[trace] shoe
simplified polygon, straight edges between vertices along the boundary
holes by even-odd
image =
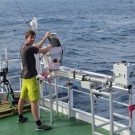
[[[18,118],[17,122],[19,123],[23,123],[27,121],[29,119],[26,117],[21,117],[23,118]]]
[[[41,124],[41,126],[36,125],[36,130],[51,130],[52,128],[53,127]]]

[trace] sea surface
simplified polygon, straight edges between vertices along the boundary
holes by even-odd
[[[19,50],[21,45],[24,40],[24,36],[27,29],[26,22],[31,20],[33,16],[37,17],[38,21],[37,42],[44,36],[45,32],[49,31],[57,33],[59,37],[62,44],[64,50],[63,61],[63,66],[90,71],[106,74],[112,75],[112,69],[114,63],[119,62],[123,60],[134,63],[135,61],[135,0],[0,0],[0,50],[7,48],[8,50],[8,58],[17,58],[19,54]],[[85,101],[89,99],[89,97],[76,97],[76,106],[85,110],[89,111],[89,102]],[[108,104],[104,102],[100,102],[96,110],[99,115],[102,111],[105,116],[106,114],[106,107]],[[128,95],[123,96],[119,95],[118,100],[123,102],[124,101],[128,101]],[[14,67],[11,72],[20,73],[16,69],[16,65],[11,65]],[[106,106],[101,110],[97,110],[103,105]]]

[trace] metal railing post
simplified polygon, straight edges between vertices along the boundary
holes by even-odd
[[[90,97],[91,107],[92,121],[92,135],[94,135],[95,129],[95,115],[94,102],[94,98],[92,89],[90,87]]]
[[[110,135],[113,135],[114,131],[114,124],[113,111],[113,96],[111,91],[109,97],[110,98],[109,102],[110,116]]]

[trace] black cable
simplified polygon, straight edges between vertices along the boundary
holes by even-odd
[[[27,24],[27,22],[24,16],[18,3],[17,0],[15,0],[15,2],[23,18],[26,24]]]

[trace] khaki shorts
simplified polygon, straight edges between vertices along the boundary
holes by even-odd
[[[39,101],[40,97],[39,85],[37,80],[36,77],[33,77],[29,79],[22,79],[22,86],[21,91],[20,98],[23,99],[29,98],[31,102]]]

